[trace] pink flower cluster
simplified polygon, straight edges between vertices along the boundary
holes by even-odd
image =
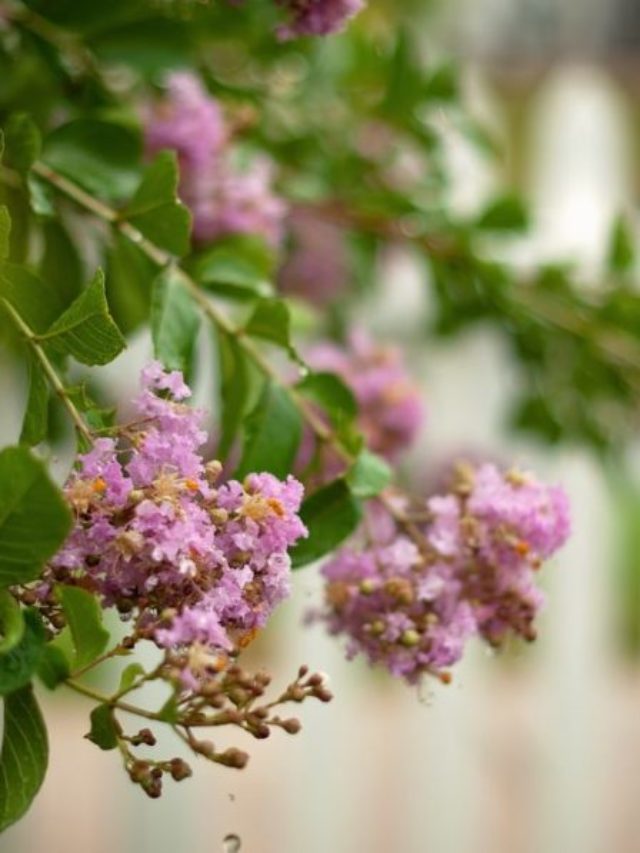
[[[78,466],[65,485],[65,494],[75,514],[75,527],[64,546],[51,563],[47,580],[79,584],[99,594],[105,606],[115,605],[125,619],[135,619],[135,633],[165,648],[193,647],[197,653],[190,663],[192,674],[211,654],[231,651],[264,625],[272,611],[289,593],[290,563],[288,549],[307,532],[297,513],[302,499],[302,486],[292,477],[283,482],[266,473],[251,474],[241,483],[233,480],[217,484],[222,466],[217,462],[205,463],[198,450],[207,437],[202,428],[203,413],[183,403],[190,393],[179,372],[167,373],[154,361],[142,373],[143,389],[136,401],[137,422],[121,430],[121,439],[100,438],[89,452],[79,458]]]
[[[414,683],[427,673],[449,680],[448,668],[461,658],[467,641],[476,634],[497,647],[512,633],[533,641],[535,635],[534,620],[544,600],[535,582],[536,570],[564,544],[570,532],[568,499],[561,488],[542,485],[531,476],[515,471],[501,472],[492,464],[461,468],[450,493],[430,498],[417,514],[398,506],[398,514],[414,519],[407,526],[380,505],[372,508],[366,522],[361,546],[343,548],[322,568],[326,583],[326,605],[322,615],[332,633],[348,636],[348,656],[363,652],[371,663],[382,663],[394,674]]]
[[[316,371],[329,371],[337,374],[353,392],[359,407],[359,426],[370,449],[393,462],[402,450],[406,450],[415,438],[423,422],[423,410],[419,391],[408,376],[400,351],[396,348],[375,343],[363,332],[356,330],[351,333],[345,348],[332,343],[316,344],[307,355],[308,364]]]
[[[364,6],[364,0],[276,0],[277,4],[285,8],[289,15],[290,19],[289,23],[279,28],[278,34],[281,39],[285,40],[307,35],[326,35],[340,31],[352,17],[362,10]]]
[[[292,248],[279,273],[279,287],[286,294],[298,295],[311,303],[322,307],[334,301],[346,287],[349,274],[349,260],[343,229],[336,224],[322,220],[302,208],[292,210],[289,224],[292,241]]]
[[[243,169],[235,163],[230,131],[219,104],[205,89],[199,79],[189,72],[175,72],[167,79],[167,97],[149,110],[146,118],[145,139],[147,153],[152,156],[164,148],[177,151],[180,170],[180,196],[193,213],[193,233],[196,241],[205,242],[229,234],[259,234],[275,246],[281,241],[286,204],[272,191],[272,164],[265,158],[257,158]]]

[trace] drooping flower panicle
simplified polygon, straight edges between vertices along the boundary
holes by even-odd
[[[348,656],[363,652],[371,663],[383,663],[392,673],[414,683],[428,673],[449,679],[448,668],[462,657],[468,639],[477,634],[496,647],[515,634],[530,640],[535,638],[534,620],[544,600],[535,582],[536,571],[565,543],[570,531],[568,500],[561,488],[544,486],[531,476],[517,471],[502,472],[493,465],[485,464],[478,467],[462,466],[450,493],[431,497],[416,515],[413,527],[421,535],[418,542],[408,536],[396,520],[381,506],[373,507],[368,516],[359,547],[342,548],[322,569],[326,582],[326,602],[322,617],[332,633],[348,636]]]
[[[415,438],[424,421],[424,411],[418,387],[411,379],[402,358],[402,354],[397,348],[375,342],[370,336],[359,329],[350,332],[346,345],[342,346],[329,342],[317,344],[307,353],[307,361],[314,370],[335,372],[354,393],[359,408],[358,425],[363,434],[370,449],[391,461],[396,459],[401,451],[408,449]]]
[[[114,605],[125,619],[134,619],[136,634],[168,649],[196,649],[187,678],[197,677],[199,666],[244,644],[256,629],[263,627],[275,607],[289,594],[290,547],[307,532],[297,513],[302,499],[302,487],[292,476],[282,482],[266,472],[247,475],[244,481],[217,482],[222,468],[219,462],[205,462],[199,451],[207,436],[202,428],[203,412],[183,403],[190,393],[179,372],[165,373],[157,362],[143,370],[143,389],[135,403],[137,422],[123,431],[123,439],[102,438],[84,455],[65,486],[65,494],[75,514],[76,523],[63,549],[52,559],[43,588],[55,581],[80,584],[98,594],[106,607]]]
[[[281,39],[286,40],[302,36],[322,36],[338,32],[343,29],[347,22],[364,8],[364,0],[276,0],[277,4],[283,7],[289,15],[289,22],[278,29],[278,34]]]
[[[193,214],[193,235],[196,242],[207,242],[225,235],[242,234],[259,234],[274,246],[281,241],[287,206],[272,190],[273,172],[271,162],[265,157],[258,157],[242,167],[236,161],[231,131],[218,101],[209,94],[196,76],[188,72],[175,72],[168,77],[166,84],[167,96],[147,110],[145,125],[145,141],[147,153],[151,156],[164,149],[176,150],[180,168],[180,197]]]

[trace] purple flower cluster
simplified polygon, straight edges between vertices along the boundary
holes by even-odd
[[[272,191],[272,170],[270,161],[259,157],[243,168],[235,163],[230,130],[219,104],[206,90],[198,78],[188,72],[175,72],[167,79],[167,97],[152,107],[146,116],[145,141],[147,153],[153,155],[163,149],[176,150],[180,167],[180,197],[193,213],[193,232],[195,241],[204,242],[229,234],[259,234],[275,246],[282,238],[283,221],[287,211],[286,204]]]
[[[369,448],[392,461],[396,459],[400,452],[408,448],[416,436],[423,422],[423,408],[418,390],[409,377],[398,349],[375,343],[362,331],[352,331],[345,348],[329,342],[315,345],[306,356],[309,364],[315,371],[328,371],[336,373],[353,392],[359,407],[359,425]]]
[[[292,239],[292,248],[279,273],[279,287],[284,293],[299,295],[314,305],[325,306],[335,300],[345,288],[349,273],[349,261],[343,229],[336,224],[322,220],[302,208],[292,210],[290,221],[290,231]]]
[[[394,674],[414,683],[427,673],[449,680],[448,668],[462,657],[466,642],[476,634],[497,647],[512,633],[531,641],[535,638],[534,619],[544,600],[535,582],[536,570],[564,544],[570,532],[568,499],[561,488],[542,485],[531,476],[515,471],[503,473],[492,464],[461,467],[450,493],[430,498],[415,516],[404,507],[398,507],[398,515],[413,518],[409,527],[380,505],[372,508],[364,526],[361,546],[343,548],[323,568],[326,584],[326,605],[322,615],[332,633],[348,636],[348,656],[363,652],[371,663],[383,663]]]
[[[350,19],[360,12],[365,5],[364,0],[276,0],[277,4],[285,8],[290,18],[289,23],[279,28],[278,34],[281,39],[286,40],[302,36],[326,35],[340,31]]]
[[[190,393],[179,372],[166,373],[155,361],[142,372],[142,391],[135,402],[138,420],[121,431],[121,439],[101,438],[78,462],[64,489],[76,520],[71,536],[50,564],[47,582],[77,583],[99,594],[105,606],[115,605],[125,619],[135,619],[135,633],[167,649],[191,648],[188,670],[194,675],[218,655],[243,645],[289,593],[290,561],[288,549],[307,532],[297,513],[302,499],[302,486],[290,476],[284,483],[267,473],[251,474],[241,483],[233,480],[217,483],[222,467],[217,461],[205,463],[198,450],[207,438],[202,428],[203,412],[183,404]]]

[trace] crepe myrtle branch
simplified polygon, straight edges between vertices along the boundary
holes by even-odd
[[[534,291],[527,281],[519,281],[516,286],[510,288],[508,297],[513,304],[527,311],[531,317],[577,337],[589,339],[606,360],[628,371],[625,378],[630,386],[640,392],[640,347],[634,339],[616,329],[596,329],[590,320],[575,310],[549,295]],[[373,235],[387,242],[405,243],[415,246],[431,259],[446,262],[463,257],[465,250],[455,235],[432,233],[427,234],[410,223],[355,209],[337,199],[324,202],[302,204],[298,205],[314,216],[345,228],[353,228]]]
[[[180,278],[184,286],[205,315],[219,330],[236,339],[239,345],[262,373],[278,385],[287,393],[303,419],[320,442],[331,446],[342,461],[349,466],[355,462],[355,456],[346,449],[334,431],[330,429],[296,389],[282,378],[242,329],[236,328],[184,269],[178,263],[175,257],[159,247],[147,238],[137,229],[121,217],[117,211],[95,198],[80,187],[41,161],[36,161],[32,167],[34,173],[53,187],[85,209],[108,223],[134,244],[154,263],[162,268],[172,268]],[[402,525],[421,550],[426,548],[424,538],[417,527],[399,506],[392,492],[385,492],[379,498],[398,523]]]
[[[70,689],[98,703],[103,710],[110,736],[105,742],[91,730],[88,737],[106,748],[118,748],[126,771],[132,781],[140,786],[152,798],[158,798],[162,791],[162,779],[165,774],[180,782],[193,774],[189,765],[183,758],[158,759],[141,758],[132,750],[140,746],[154,747],[157,739],[149,727],[144,727],[131,735],[126,733],[117,713],[123,713],[157,724],[168,724],[180,740],[195,754],[217,764],[237,769],[245,767],[249,759],[248,753],[233,746],[219,752],[213,743],[194,734],[194,730],[232,725],[257,739],[267,738],[275,727],[296,735],[301,729],[301,722],[295,717],[280,717],[275,710],[291,703],[301,703],[310,697],[326,703],[333,697],[326,686],[325,677],[318,673],[309,674],[307,666],[300,667],[296,678],[275,700],[264,702],[260,701],[270,683],[270,677],[265,673],[249,674],[235,664],[209,678],[197,693],[181,692],[180,684],[172,682],[175,675],[171,652],[167,652],[158,667],[112,695],[106,695],[70,677],[65,682]],[[123,701],[123,697],[157,678],[173,684],[174,691],[167,705],[157,712]],[[93,663],[102,663],[108,655]]]

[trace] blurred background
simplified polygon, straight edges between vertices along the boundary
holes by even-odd
[[[514,460],[565,486],[573,504],[574,536],[544,577],[550,601],[540,621],[540,641],[493,657],[477,647],[458,668],[452,686],[428,685],[415,691],[344,657],[339,642],[326,637],[320,627],[303,627],[304,614],[320,593],[318,573],[312,566],[296,576],[294,595],[251,651],[252,662],[274,671],[276,683],[286,683],[301,662],[328,673],[336,700],[328,706],[305,705],[300,711],[305,730],[297,737],[275,736],[263,743],[231,742],[251,750],[251,765],[243,772],[204,766],[186,783],[167,787],[161,802],[150,801],[124,779],[116,755],[103,754],[80,736],[88,729],[88,706],[70,695],[43,696],[49,717],[53,766],[28,817],[1,837],[0,850],[10,853],[176,853],[234,853],[224,836],[237,833],[245,853],[633,853],[640,850],[640,634],[640,495],[632,452],[624,472],[608,467],[584,450],[551,450],[505,433],[506,406],[517,377],[502,339],[483,329],[425,350],[422,331],[430,307],[425,287],[410,258],[397,249],[382,261],[378,287],[369,294],[363,321],[383,336],[401,338],[409,348],[411,369],[423,388],[430,419],[412,469],[425,474],[460,450]],[[640,177],[640,5],[631,0],[448,0],[433,3],[429,40],[460,58],[472,106],[504,140],[507,153],[498,171],[460,143],[452,146],[456,204],[471,209],[505,177],[532,201],[535,224],[531,235],[513,250],[521,261],[572,257],[594,288],[613,219],[622,211],[634,212]],[[150,341],[140,337],[126,355],[107,369],[112,397],[126,400],[132,394],[137,368],[150,356]],[[0,373],[0,445],[15,440],[20,429],[19,375]]]

